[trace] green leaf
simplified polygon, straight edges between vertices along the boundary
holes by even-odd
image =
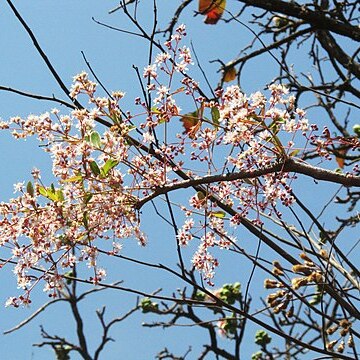
[[[219,126],[220,122],[219,121],[220,116],[219,109],[215,106],[211,108],[211,111],[212,121],[214,125],[214,128],[217,130]]]
[[[108,172],[117,165],[118,165],[118,161],[115,160],[110,158],[106,161],[101,170],[101,172],[103,176],[107,176]]]
[[[217,218],[224,218],[226,215],[226,213],[222,211],[214,211],[216,212],[211,212],[210,215],[213,216]]]
[[[48,196],[48,193],[46,188],[42,186],[40,186],[39,189],[38,188],[40,194],[46,197]]]
[[[155,106],[151,108],[151,112],[155,114],[160,114],[161,113],[159,109]]]
[[[296,149],[292,151],[289,155],[290,157],[294,157],[298,155],[300,153],[300,149]]]
[[[63,182],[75,182],[82,181],[83,179],[82,175],[76,175],[78,176],[74,176],[70,178],[63,180]]]
[[[355,134],[359,137],[360,137],[360,124],[356,124],[353,126],[353,130]]]
[[[89,216],[87,212],[85,211],[83,214],[83,223],[85,228],[88,229],[88,224],[89,226],[88,222]]]
[[[97,148],[101,148],[101,140],[100,136],[98,132],[95,131],[91,133],[90,137],[90,141],[93,146]]]
[[[141,307],[143,313],[155,312],[159,311],[158,310],[159,305],[155,302],[152,302],[151,299],[147,298],[143,298],[140,303],[140,307]]]
[[[73,280],[68,277],[74,277],[74,273],[73,270],[71,270],[65,273],[64,274],[63,276],[65,277],[66,281],[67,284],[70,285],[72,281]]]
[[[196,193],[198,199],[201,200],[202,200],[206,198],[206,196],[202,191],[198,191],[197,194]]]
[[[93,194],[91,193],[87,193],[84,198],[85,205],[86,203],[87,205],[93,196]]]
[[[58,196],[56,195],[56,191],[53,184],[52,183],[51,187],[47,188],[43,187],[44,186],[39,187],[39,193],[44,196],[53,201],[58,201]]]
[[[31,181],[30,180],[27,184],[27,185],[26,189],[28,194],[33,197],[34,195],[34,188]]]
[[[58,198],[56,194],[49,191],[47,193],[47,198],[48,198],[53,201],[58,201]]]
[[[57,201],[63,202],[64,201],[64,197],[63,193],[61,189],[57,190],[56,191],[55,196],[56,194]]]
[[[95,161],[91,161],[89,165],[90,165],[90,168],[92,172],[95,176],[98,176],[100,173],[100,169]]]
[[[137,127],[134,125],[128,125],[126,131],[127,129],[127,133],[128,133],[136,129]]]
[[[255,335],[255,342],[258,346],[259,345],[263,347],[267,347],[265,346],[270,343],[272,339],[265,330],[258,330]]]

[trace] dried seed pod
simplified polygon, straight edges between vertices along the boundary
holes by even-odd
[[[270,307],[274,308],[278,306],[280,303],[281,305],[282,300],[280,299],[275,299],[277,300],[273,300],[270,304],[269,302]]]
[[[280,310],[286,310],[287,307],[289,303],[289,300],[287,300],[283,301],[283,302],[278,305],[280,306],[278,306]]]
[[[319,251],[319,255],[324,258],[327,259],[329,258],[328,252],[324,249],[322,249]]]
[[[305,253],[301,253],[300,256],[301,259],[308,262],[312,262],[312,261]]]
[[[279,298],[285,297],[283,296],[287,293],[283,290],[280,290],[275,293],[269,294],[267,297],[267,303],[271,303],[275,300]]]
[[[315,267],[315,263],[311,261],[304,261],[304,264],[307,266],[311,267]]]
[[[319,272],[313,272],[309,275],[308,280],[311,282],[319,283],[323,283],[324,279],[323,280],[323,275]]]
[[[286,316],[290,318],[291,317],[294,315],[294,306],[291,306],[287,313],[286,312]]]
[[[350,327],[351,325],[350,321],[346,319],[344,319],[340,321],[339,324],[341,327],[346,328]]]
[[[326,344],[326,348],[328,351],[332,351],[334,347],[338,341],[339,340],[334,340],[332,341],[331,341]]]
[[[336,326],[329,327],[326,331],[327,334],[330,335],[331,335],[338,329],[338,325],[334,325]]]
[[[277,276],[283,276],[284,274],[285,273],[281,270],[275,267],[272,269],[272,273]]]
[[[347,345],[351,348],[355,347],[354,346],[353,336],[351,335],[350,334],[347,342]]]
[[[271,279],[265,279],[264,283],[264,287],[267,289],[283,287],[284,285],[284,284],[275,280]]]
[[[344,353],[343,352],[345,348],[345,343],[346,342],[342,341],[341,342],[337,348],[336,351],[340,353]]]
[[[311,268],[305,265],[301,264],[297,264],[292,266],[292,271],[296,273],[300,273],[309,274],[312,270]]]
[[[293,278],[292,281],[292,286],[294,290],[300,289],[299,288],[307,285],[309,281],[308,278],[304,277],[300,278]]]
[[[282,272],[284,272],[284,270],[279,261],[275,260],[274,262],[273,260],[273,264],[274,268],[275,268],[281,271]]]

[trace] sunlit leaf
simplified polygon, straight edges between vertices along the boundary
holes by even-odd
[[[292,151],[289,155],[290,157],[294,157],[298,155],[300,153],[300,149],[296,149]]]
[[[228,82],[233,81],[236,77],[236,71],[235,67],[230,67],[225,70],[223,80],[224,78],[224,82]]]
[[[53,201],[58,201],[58,198],[56,194],[52,192],[49,192],[48,190],[47,197],[48,198]]]
[[[101,172],[100,169],[95,161],[91,161],[90,164],[89,162],[90,168],[92,172],[95,176],[98,176],[100,173]]]
[[[155,106],[151,108],[151,112],[155,114],[161,114],[161,111]]]
[[[56,201],[58,201],[63,202],[64,201],[64,197],[63,193],[61,189],[57,190],[56,189],[55,197],[56,195]]]
[[[360,124],[356,124],[353,126],[353,130],[355,134],[359,137],[360,137]]]
[[[41,186],[38,188],[39,193],[44,196],[47,197],[47,189],[45,187]]]
[[[158,116],[158,123],[161,124],[165,122],[166,120],[165,118],[161,116],[161,111],[156,107],[152,107],[151,109],[152,113]]]
[[[70,178],[63,180],[63,182],[75,182],[82,181],[83,179],[81,175],[76,175],[78,176],[74,176]]]
[[[210,215],[215,217],[218,218],[224,218],[226,215],[226,213],[222,211],[214,211],[210,213]]]
[[[108,172],[117,165],[118,165],[118,161],[115,160],[110,158],[106,161],[101,170],[101,172],[103,176],[107,176]]]
[[[57,194],[56,196],[56,191],[54,186],[52,183],[51,187],[47,188],[46,188],[42,186],[39,187],[38,190],[40,194],[53,201],[59,201],[58,198]]]
[[[128,133],[136,129],[137,127],[134,125],[129,125],[128,127],[127,125],[126,132],[127,133]]]
[[[225,9],[226,5],[226,0],[199,0],[199,11],[202,15],[206,15],[205,23],[208,24],[216,24],[221,17]]]
[[[181,87],[175,90],[175,91],[171,93],[171,95],[175,95],[176,94],[184,91],[185,89],[185,87]]]
[[[101,148],[101,140],[100,136],[98,132],[95,131],[91,133],[90,137],[90,141],[93,146],[97,148]]]

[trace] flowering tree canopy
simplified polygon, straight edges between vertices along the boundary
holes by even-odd
[[[32,172],[32,180],[15,184],[15,197],[0,204],[0,236],[2,267],[12,267],[17,278],[18,294],[9,294],[6,306],[30,305],[33,292],[43,289],[53,301],[63,300],[69,302],[78,327],[79,346],[42,329],[43,345],[51,345],[58,359],[67,359],[70,352],[75,351],[84,359],[98,359],[110,337],[108,333],[112,326],[137,310],[159,316],[173,316],[169,321],[155,322],[152,326],[171,327],[186,319],[203,328],[209,333],[210,343],[197,358],[202,359],[211,353],[226,359],[238,359],[247,323],[258,325],[255,340],[258,350],[252,359],[299,358],[307,353],[356,360],[359,335],[359,269],[350,251],[342,247],[340,239],[344,229],[355,226],[359,221],[356,205],[359,198],[360,174],[359,162],[359,125],[354,125],[352,133],[333,116],[331,100],[353,107],[353,103],[334,97],[326,87],[306,87],[306,91],[314,90],[333,122],[320,127],[299,105],[299,82],[282,63],[283,76],[268,85],[264,92],[244,93],[239,83],[232,85],[227,83],[236,80],[238,59],[223,65],[221,82],[207,93],[191,72],[198,60],[189,46],[185,25],[176,23],[180,14],[192,2],[184,0],[166,32],[171,34],[164,44],[156,40],[156,28],[148,34],[136,19],[137,2],[127,1],[112,11],[122,10],[151,45],[150,60],[142,71],[135,69],[143,91],[132,100],[122,91],[104,91],[92,68],[75,76],[70,90],[58,79],[69,100],[52,99],[68,108],[55,108],[46,113],[24,117],[16,116],[0,122],[0,128],[20,141],[34,136],[51,159],[53,180],[48,181],[36,167]],[[88,350],[78,307],[82,295],[77,293],[76,284],[88,283],[89,293],[105,287],[135,293],[143,298],[125,316],[106,323],[103,310],[96,312],[103,328],[102,341],[92,356]],[[113,270],[105,265],[109,258],[123,260],[168,273],[185,288],[176,293],[148,292],[134,286],[130,289],[106,280]],[[155,239],[143,228],[152,206],[155,210],[157,227],[162,223],[173,228],[175,267],[129,257],[123,247],[125,241],[136,240],[142,248]],[[332,230],[326,228],[317,214],[304,204],[299,188],[314,193],[325,186],[336,186],[335,194],[325,208],[335,201],[346,204],[351,214],[345,219],[338,219],[339,226]],[[280,2],[288,6],[264,31],[271,28],[275,37],[288,28],[291,38],[298,17],[290,12],[290,2],[275,1],[269,5],[248,1],[241,1],[273,12],[282,10],[271,8]],[[205,24],[215,24],[227,15],[231,21],[239,19],[227,7],[226,1],[199,1],[198,14],[206,16]],[[220,286],[217,277],[227,261],[250,263],[250,274],[235,274],[233,283]],[[332,29],[343,36],[347,25],[358,35],[359,29],[339,18],[344,24],[336,25],[328,15],[323,29],[315,30],[312,20],[313,11],[305,7],[312,32],[327,34]],[[57,74],[30,30],[11,1],[7,1],[33,40],[36,47],[56,79]],[[249,295],[255,269],[261,273],[264,293]],[[219,335],[235,344],[234,351],[220,344]],[[179,359],[166,348],[157,358]],[[195,314],[196,306],[208,310],[207,316]],[[260,245],[269,249],[266,257],[260,254]],[[245,234],[253,238],[253,244],[243,240]],[[349,71],[357,66],[354,55]],[[272,336],[280,340],[272,348]],[[341,5],[350,11],[351,4]],[[334,125],[341,133],[334,133]]]

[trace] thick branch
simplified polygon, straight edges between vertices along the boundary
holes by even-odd
[[[294,2],[291,2],[279,0],[238,0],[241,2],[249,6],[253,6],[259,8],[269,11],[277,12],[282,14],[304,20],[306,22],[319,29],[328,30],[347,37],[355,41],[360,41],[360,30],[359,28],[325,16],[323,12],[309,10],[307,7],[298,5]]]
[[[317,37],[321,45],[327,52],[330,58],[334,58],[345,68],[351,73],[355,75],[356,77],[360,79],[360,64],[358,63],[344,52],[344,51],[337,43],[334,37],[328,32],[324,31],[320,31]]]
[[[200,185],[217,183],[218,182],[231,181],[256,178],[268,174],[279,172],[290,172],[299,173],[310,177],[314,179],[324,181],[341,184],[345,186],[349,186],[360,187],[360,176],[355,176],[347,175],[328,170],[315,167],[305,162],[303,162],[290,158],[285,159],[285,160],[263,169],[236,172],[225,174],[204,176],[200,178],[187,180],[177,183],[163,186],[158,188],[150,195],[139,201],[136,207],[140,209],[144,204],[160,195],[166,194],[172,191]]]

